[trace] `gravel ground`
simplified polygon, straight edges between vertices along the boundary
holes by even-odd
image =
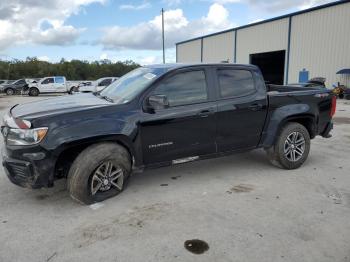
[[[65,181],[60,181],[51,189],[31,190],[18,187],[10,183],[0,166],[0,261],[127,261],[257,261],[261,262],[282,261],[350,261],[350,160],[350,101],[339,101],[335,121],[335,128],[332,139],[317,138],[313,140],[310,155],[306,163],[298,170],[286,171],[271,166],[262,150],[210,160],[147,171],[133,176],[126,191],[122,194],[99,205],[83,206],[72,201],[65,190]],[[185,249],[184,242],[193,239],[203,240],[208,244],[207,251],[201,254],[194,254]],[[0,97],[0,115],[10,105],[44,98],[14,97]],[[193,243],[192,248],[198,247]],[[1,139],[0,150],[3,145]]]

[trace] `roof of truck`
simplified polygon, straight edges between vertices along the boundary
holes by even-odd
[[[191,67],[202,66],[221,66],[219,67],[230,66],[245,67],[254,68],[258,68],[254,65],[248,64],[243,64],[225,63],[171,63],[167,64],[158,64],[148,65],[144,67],[153,68],[162,68],[170,70],[174,69]]]

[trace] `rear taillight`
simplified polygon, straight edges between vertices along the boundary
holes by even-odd
[[[331,107],[330,116],[333,117],[336,111],[336,96],[332,96]]]

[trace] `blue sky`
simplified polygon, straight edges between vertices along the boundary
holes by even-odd
[[[161,27],[160,12],[161,8],[165,8],[166,28],[166,54],[167,62],[175,62],[175,42],[269,18],[326,3],[332,1],[322,0],[161,0],[157,1],[141,0],[129,1],[95,0],[12,0],[0,2],[0,59],[6,60],[14,58],[19,59],[35,56],[43,60],[55,62],[63,58],[67,60],[76,59],[94,61],[92,60],[108,59],[115,61],[133,60],[141,64],[145,64],[161,62],[162,55],[161,48]]]

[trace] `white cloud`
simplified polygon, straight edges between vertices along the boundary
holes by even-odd
[[[252,24],[257,23],[263,21],[263,19],[256,19],[252,21],[247,24]]]
[[[163,0],[162,2],[166,4],[168,6],[176,6],[181,4],[182,2],[182,0]]]
[[[36,58],[41,61],[46,61],[46,62],[50,61],[50,58],[47,56],[40,56]]]
[[[215,0],[214,2],[221,4],[229,4],[242,2],[242,0]]]
[[[298,6],[299,9],[302,10],[306,9],[319,5],[331,2],[334,2],[330,0],[307,0],[309,1],[303,1],[305,2]]]
[[[119,9],[124,10],[141,10],[146,9],[151,7],[151,4],[148,2],[144,2],[138,5],[130,4],[124,4],[119,6]]]
[[[33,39],[32,37],[33,42],[38,43],[36,44],[53,45],[60,45],[62,46],[71,44],[74,40],[78,38],[81,32],[82,32],[86,29],[82,28],[78,28],[80,29],[75,28],[72,26],[60,26],[56,28],[52,28],[42,31],[38,31],[34,30],[33,33]]]
[[[331,0],[242,0],[242,1],[247,3],[252,7],[258,9],[262,9],[271,12],[276,12],[288,10],[288,9],[293,8],[304,9],[319,5],[326,4],[324,3],[334,2]]]
[[[105,0],[48,0],[44,1],[38,0],[13,0],[9,1],[1,1],[0,6],[0,50],[3,50],[10,46],[21,44],[29,43],[51,45],[67,45],[73,43],[85,28],[76,28],[70,25],[65,25],[64,21],[73,14],[79,13],[83,7],[95,2],[104,3]],[[42,23],[49,28],[41,28]]]
[[[100,60],[104,60],[109,58],[108,57],[107,53],[102,53],[100,56]]]
[[[184,14],[182,9],[175,9],[166,11],[164,15],[165,17],[165,43],[167,48],[174,46],[175,42],[201,35],[229,28],[234,26],[229,20],[229,13],[221,4],[214,3],[210,7],[207,15],[197,20],[189,21]],[[161,14],[150,21],[141,23],[130,27],[122,27],[118,26],[110,27],[104,29],[104,35],[101,40],[101,43],[108,49],[136,49],[140,50],[144,49],[151,50],[160,50],[162,45],[161,34]]]
[[[331,2],[334,2],[334,0],[201,0],[204,1],[208,1],[213,3],[217,3],[223,5],[234,4],[238,3],[247,4],[251,7],[259,10],[273,12],[279,12],[287,10],[291,8],[296,8],[301,10]],[[195,0],[163,0],[163,2],[169,6],[178,6],[181,4],[190,3]]]
[[[160,57],[154,56],[149,56],[145,57],[140,58],[140,60],[139,60],[141,65],[146,65],[159,63],[161,62],[160,59],[161,61]]]

